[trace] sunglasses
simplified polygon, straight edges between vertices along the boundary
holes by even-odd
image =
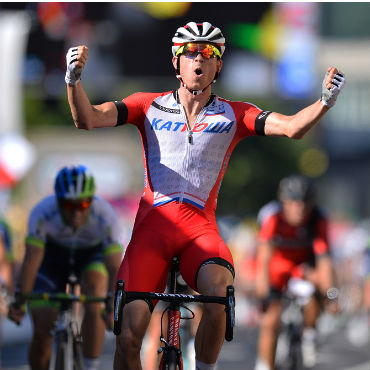
[[[194,57],[194,58],[200,53],[203,57],[207,59],[214,58],[218,57],[221,58],[221,54],[218,48],[214,46],[211,44],[204,44],[188,43],[181,46],[176,53],[176,56],[180,55],[184,55],[190,57]]]
[[[61,203],[60,204],[63,209],[67,211],[81,211],[85,210],[89,208],[91,204],[91,200],[86,200],[78,202],[74,202],[63,200],[59,202]]]

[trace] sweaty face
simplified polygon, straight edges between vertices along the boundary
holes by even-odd
[[[74,229],[80,228],[86,221],[89,214],[92,198],[84,198],[82,199],[74,200],[60,199],[58,202],[60,212],[65,223]]]

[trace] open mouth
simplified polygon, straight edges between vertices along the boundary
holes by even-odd
[[[203,74],[203,73],[201,68],[197,68],[195,71],[195,74],[199,76]]]

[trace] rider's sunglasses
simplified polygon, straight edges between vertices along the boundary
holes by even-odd
[[[218,57],[221,58],[221,54],[218,48],[211,44],[202,44],[192,43],[188,43],[183,45],[176,51],[176,56],[180,55],[184,55],[190,57],[194,57],[194,58],[200,53],[203,57],[207,59],[214,58]]]
[[[65,210],[68,211],[81,211],[85,210],[89,208],[91,204],[91,200],[76,201],[62,200],[60,202],[61,207]]]

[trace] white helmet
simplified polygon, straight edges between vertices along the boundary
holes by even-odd
[[[183,27],[178,28],[172,40],[173,44],[171,49],[174,57],[179,47],[189,42],[208,42],[214,44],[218,46],[221,52],[221,56],[223,55],[225,48],[225,39],[220,29],[211,25],[209,22],[197,23],[193,22],[189,22]]]

